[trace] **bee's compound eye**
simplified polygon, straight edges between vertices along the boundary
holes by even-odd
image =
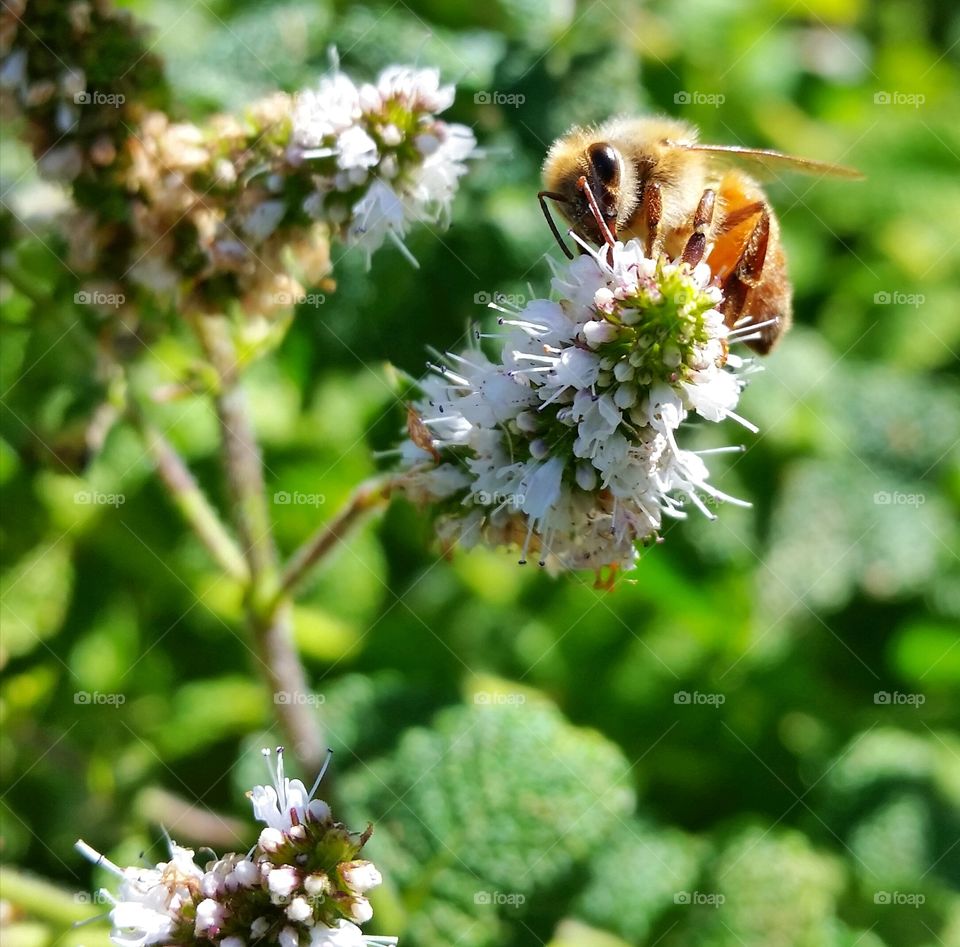
[[[600,182],[609,186],[614,186],[618,183],[620,171],[620,162],[618,153],[614,147],[604,142],[599,142],[589,146],[588,153],[592,166]]]

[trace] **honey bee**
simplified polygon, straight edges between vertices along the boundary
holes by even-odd
[[[744,340],[757,352],[767,354],[792,321],[792,294],[778,222],[757,179],[729,162],[747,163],[771,170],[788,169],[810,174],[855,178],[863,177],[851,168],[760,149],[697,143],[697,129],[683,121],[667,118],[616,118],[594,128],[574,127],[551,146],[543,167],[544,187],[537,196],[553,235],[569,258],[573,258],[550,214],[547,199],[557,202],[574,235],[598,246],[639,237],[649,257],[662,253],[694,265],[705,259],[724,295],[721,309],[728,327],[756,327]]]

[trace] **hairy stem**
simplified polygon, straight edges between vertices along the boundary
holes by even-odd
[[[196,321],[201,343],[209,361],[219,377],[219,387],[215,397],[224,457],[224,464],[233,505],[237,529],[254,585],[265,582],[275,572],[276,558],[266,497],[262,458],[253,429],[245,391],[240,383],[238,362],[228,323],[224,317],[204,315]]]
[[[76,892],[66,890],[45,879],[9,865],[5,865],[0,868],[0,885],[3,889],[5,901],[33,916],[49,922],[62,929],[68,929],[79,922],[86,921],[103,913],[101,906],[77,898]]]
[[[321,766],[325,749],[318,712],[303,696],[309,692],[306,676],[295,647],[292,616],[293,605],[289,595],[279,594],[279,570],[266,496],[262,456],[257,443],[245,391],[240,382],[238,360],[227,320],[223,316],[199,315],[193,322],[206,356],[220,379],[214,402],[221,431],[223,461],[232,501],[235,523],[249,571],[246,601],[247,619],[262,670],[273,697],[276,712],[293,751],[308,772]]]
[[[388,504],[395,477],[389,475],[371,479],[357,487],[345,505],[331,521],[320,526],[291,556],[281,576],[278,599],[293,592],[312,570],[320,564],[362,521],[366,515]]]
[[[226,574],[244,584],[249,580],[250,574],[246,559],[181,457],[171,443],[152,425],[139,418],[138,423],[159,476],[184,519]]]

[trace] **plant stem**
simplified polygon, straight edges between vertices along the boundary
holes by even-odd
[[[75,892],[69,891],[45,879],[5,864],[0,870],[0,880],[5,900],[15,906],[26,910],[28,914],[47,921],[63,929],[102,913],[102,908],[92,903],[92,898],[88,901],[79,900]]]
[[[262,458],[253,429],[245,392],[240,383],[237,358],[227,319],[221,316],[205,315],[196,320],[201,343],[210,362],[219,376],[219,388],[215,398],[224,454],[224,463],[234,509],[237,529],[250,569],[252,582],[255,586],[276,569],[276,558],[266,498]]]
[[[370,479],[357,487],[345,505],[331,521],[320,526],[291,556],[281,575],[278,598],[291,593],[323,559],[359,525],[368,513],[387,505],[395,479],[392,474]]]
[[[225,317],[203,314],[192,320],[202,346],[220,381],[214,400],[221,431],[223,459],[237,531],[249,569],[246,603],[247,620],[278,717],[294,752],[307,773],[320,767],[326,751],[317,709],[303,697],[309,692],[305,672],[297,654],[293,633],[293,603],[288,595],[278,594],[279,570],[266,496],[262,457],[254,434],[247,397],[240,383],[238,362],[229,324]]]
[[[223,524],[220,518],[181,457],[173,446],[160,431],[138,416],[137,422],[161,480],[167,488],[176,507],[218,564],[228,575],[244,584],[248,582],[250,575],[247,563],[240,549]]]

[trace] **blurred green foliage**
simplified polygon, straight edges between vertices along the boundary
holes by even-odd
[[[459,87],[452,117],[473,125],[486,151],[465,183],[449,233],[416,230],[409,241],[421,269],[386,248],[368,276],[358,255],[335,250],[337,288],[320,307],[303,307],[281,349],[248,377],[271,490],[323,495],[318,505],[273,505],[277,543],[289,551],[342,501],[403,426],[386,363],[419,375],[427,346],[454,347],[485,311],[474,296],[545,294],[554,248],[535,202],[539,164],[550,141],[567,127],[620,112],[663,111],[698,123],[704,140],[770,147],[861,167],[868,179],[859,185],[787,176],[770,182],[796,289],[796,327],[746,393],[742,412],[762,427],[744,455],[716,464],[718,486],[755,504],[675,526],[612,593],[595,591],[584,576],[554,580],[489,550],[441,557],[421,516],[402,504],[347,544],[298,605],[297,633],[336,758],[330,790],[342,817],[378,826],[369,850],[388,880],[377,900],[376,927],[411,945],[706,945],[710,947],[928,947],[960,943],[960,560],[960,384],[960,247],[955,226],[960,214],[960,12],[933,0],[752,0],[748,3],[520,0],[359,3],[143,0],[128,5],[153,24],[178,107],[189,118],[310,83],[327,65],[330,44],[357,77],[399,60],[435,65]],[[25,148],[3,138],[4,215],[1,480],[3,488],[3,858],[79,894],[40,896],[22,877],[7,876],[5,898],[30,907],[6,930],[8,944],[95,943],[94,928],[66,932],[63,918],[86,916],[90,873],[71,848],[78,833],[119,859],[161,852],[159,824],[186,831],[158,800],[157,787],[249,822],[243,790],[261,777],[256,746],[278,742],[270,696],[255,676],[237,592],[178,521],[130,428],[115,426],[99,456],[85,457],[81,434],[106,395],[95,374],[98,316],[72,302],[75,286],[45,212],[55,198],[32,174]],[[187,398],[150,409],[221,505],[215,420],[204,400]],[[152,338],[132,381],[143,393],[176,381],[193,360],[185,331]]]

